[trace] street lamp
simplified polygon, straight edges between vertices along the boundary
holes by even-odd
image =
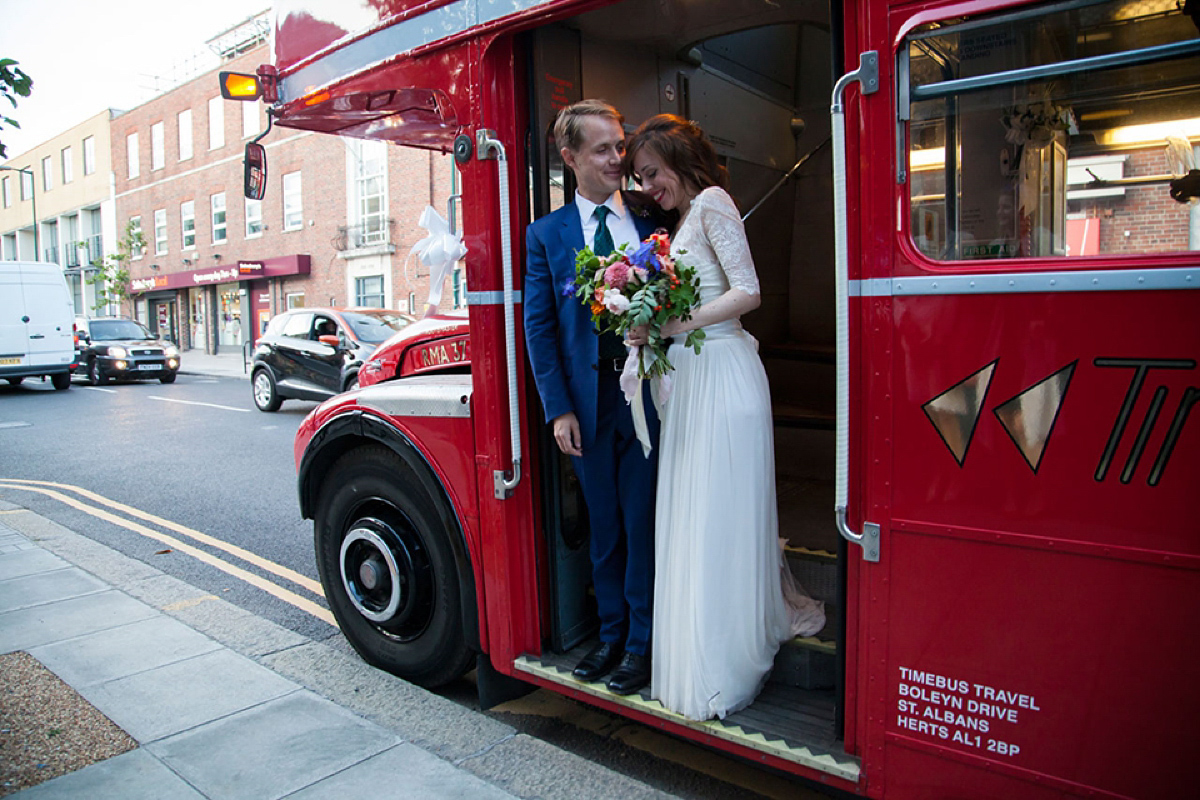
[[[40,247],[38,229],[38,219],[36,211],[36,181],[34,173],[32,169],[27,167],[22,167],[0,166],[0,171],[15,171],[24,175],[28,175],[30,179],[30,195],[33,217],[33,228],[35,252],[33,261],[40,261]]]

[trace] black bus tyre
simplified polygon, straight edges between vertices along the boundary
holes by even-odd
[[[326,476],[316,510],[314,532],[318,568],[326,597],[342,632],[366,662],[426,688],[437,687],[462,676],[474,659],[464,636],[459,580],[449,536],[457,536],[446,500],[430,490],[412,466],[389,448],[372,445],[351,451],[340,458]]]
[[[55,390],[60,391],[69,389],[71,385],[71,377],[69,372],[65,372],[61,373],[56,373],[51,376],[52,385]]]
[[[255,404],[262,412],[276,412],[282,404],[282,399],[279,395],[274,380],[267,369],[260,369],[253,374],[252,385],[252,391]]]
[[[88,362],[88,369],[87,373],[89,382],[92,386],[108,384],[109,380],[108,376],[103,372],[98,359],[94,358]]]

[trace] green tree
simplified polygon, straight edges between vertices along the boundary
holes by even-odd
[[[97,271],[87,279],[87,283],[96,287],[96,303],[91,307],[96,311],[100,311],[111,304],[115,304],[120,314],[124,301],[130,298],[130,285],[129,262],[134,254],[141,254],[145,247],[145,240],[140,229],[135,228],[131,220],[126,226],[123,238],[118,241],[117,252],[93,261],[91,265]],[[76,246],[85,247],[87,243],[81,242]]]
[[[12,59],[0,58],[0,93],[15,109],[18,97],[26,98],[30,95],[33,83],[32,79],[22,70],[15,65],[19,62]],[[19,123],[15,120],[6,116],[0,115],[0,128],[6,125],[16,128],[20,127]],[[0,141],[0,158],[7,158],[6,146]]]

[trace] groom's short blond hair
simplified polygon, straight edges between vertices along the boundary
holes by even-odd
[[[587,99],[573,104],[562,109],[555,120],[553,131],[557,146],[561,149],[565,148],[577,152],[582,144],[583,135],[581,121],[584,117],[597,116],[610,118],[623,126],[624,118],[617,109],[603,100],[595,99]]]

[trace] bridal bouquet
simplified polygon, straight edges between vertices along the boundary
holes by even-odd
[[[599,257],[588,246],[577,253],[575,281],[564,286],[563,295],[576,294],[589,308],[598,330],[612,332],[623,337],[630,328],[648,325],[648,343],[637,351],[637,378],[663,377],[674,368],[667,357],[668,345],[661,332],[663,324],[672,319],[689,319],[692,311],[699,303],[699,282],[694,269],[674,260],[670,253],[670,242],[667,233],[660,229],[628,253],[625,244],[609,256]],[[697,329],[687,333],[686,344],[698,354],[705,338],[703,330]]]

